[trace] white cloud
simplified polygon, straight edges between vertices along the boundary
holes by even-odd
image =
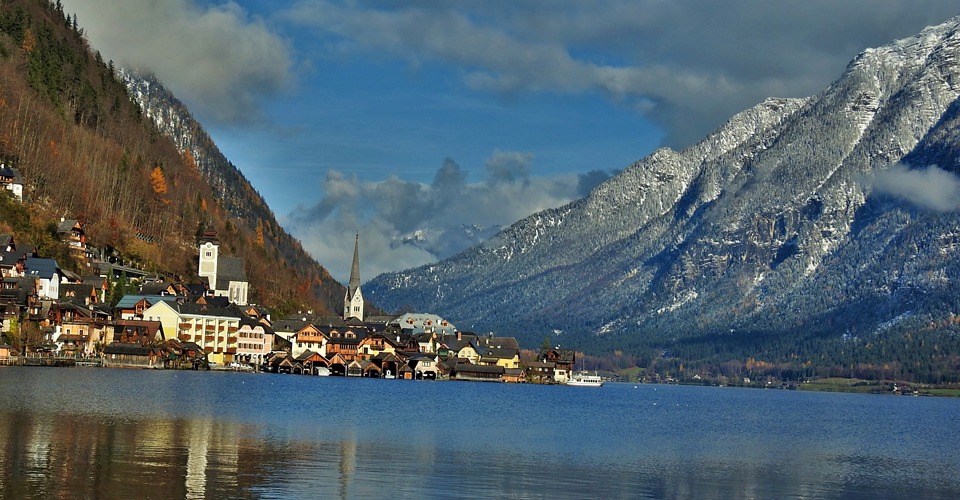
[[[931,166],[923,169],[913,169],[898,163],[889,169],[876,174],[872,181],[872,186],[875,192],[892,196],[903,200],[925,209],[945,212],[960,210],[960,178],[935,166]]]
[[[489,229],[508,225],[534,212],[562,205],[579,197],[585,182],[591,184],[606,176],[595,174],[589,177],[570,175],[543,177],[531,175],[533,157],[527,153],[497,151],[487,161],[488,178],[472,183],[467,181],[467,174],[451,159],[445,160],[430,184],[405,181],[395,177],[380,181],[363,181],[356,177],[348,177],[335,170],[329,170],[319,190],[319,201],[311,206],[302,206],[287,216],[284,225],[303,242],[305,248],[339,280],[345,280],[349,272],[353,246],[352,234],[360,232],[362,265],[365,281],[383,272],[395,271],[429,263],[452,255],[488,236]],[[477,225],[488,230],[478,235],[468,235],[461,230],[465,226]],[[401,242],[404,237],[411,237],[418,231],[425,240],[413,245]]]
[[[839,76],[848,62],[861,50],[913,34],[928,25],[942,22],[957,13],[955,3],[880,0],[780,2],[665,2],[661,0],[614,0],[495,2],[460,1],[426,2],[398,5],[394,2],[303,0],[283,15],[290,22],[303,23],[335,40],[329,45],[354,53],[392,54],[416,67],[435,61],[458,68],[464,85],[475,90],[508,93],[539,91],[570,93],[596,92],[645,112],[668,131],[667,143],[677,146],[697,140],[732,115],[769,97],[798,97],[811,95]]]
[[[62,0],[66,13],[76,13],[93,46],[100,50],[105,60],[113,60],[120,65],[147,69],[155,74],[188,105],[194,113],[219,123],[248,121],[258,116],[261,98],[282,91],[291,84],[292,58],[290,45],[261,19],[250,16],[241,6],[233,1],[201,6],[189,0]]]

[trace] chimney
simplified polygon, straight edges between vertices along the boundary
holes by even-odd
[[[457,334],[457,342],[462,341],[462,334],[458,329]]]

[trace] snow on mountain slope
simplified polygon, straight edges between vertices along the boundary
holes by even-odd
[[[872,328],[902,314],[908,305],[954,284],[947,269],[957,253],[952,245],[910,253],[909,240],[954,241],[947,228],[956,214],[931,214],[872,192],[869,178],[910,157],[921,160],[926,136],[939,136],[938,151],[944,152],[946,116],[960,93],[960,69],[956,64],[960,43],[958,18],[910,37],[860,54],[837,80],[817,96],[804,99],[769,99],[737,115],[709,136],[680,152],[660,148],[598,187],[587,197],[560,208],[534,214],[475,247],[436,264],[378,277],[363,288],[385,310],[407,305],[449,317],[470,328],[508,332],[537,343],[545,331],[563,330],[572,344],[586,346],[600,335],[628,345],[640,337],[673,339],[732,330],[776,331],[786,326],[829,334]],[[905,254],[925,261],[897,270],[895,288],[885,267]],[[910,282],[916,295],[906,298],[903,283]],[[869,317],[851,317],[852,311],[873,310]]]

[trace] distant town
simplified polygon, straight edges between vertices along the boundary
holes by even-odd
[[[451,320],[429,313],[408,313],[400,315],[367,315],[360,283],[359,236],[355,244],[352,267],[341,316],[316,315],[308,311],[280,319],[273,318],[264,308],[248,302],[249,286],[241,259],[224,255],[215,231],[208,230],[198,239],[198,280],[194,283],[170,282],[117,258],[108,257],[87,242],[82,221],[63,218],[57,228],[58,237],[94,272],[84,277],[60,268],[55,260],[39,255],[34,247],[16,242],[12,234],[0,234],[0,270],[3,278],[0,300],[4,343],[0,343],[0,364],[33,365],[83,365],[123,368],[178,369],[207,369],[395,379],[465,380],[522,383],[565,384],[572,379],[577,356],[574,350],[542,346],[535,359],[522,362],[516,338],[460,331]],[[0,166],[0,184],[19,200],[22,196],[21,178],[15,169],[5,165]]]

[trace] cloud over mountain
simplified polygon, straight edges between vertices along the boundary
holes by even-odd
[[[607,174],[596,172],[586,182],[581,176],[569,175],[548,177],[533,175],[533,158],[529,153],[497,151],[486,161],[487,178],[471,183],[465,171],[452,159],[445,159],[430,184],[412,182],[393,177],[380,181],[363,181],[355,176],[347,176],[336,170],[328,171],[319,188],[318,200],[314,205],[301,206],[287,217],[286,225],[302,239],[305,247],[339,279],[344,279],[349,270],[353,240],[345,236],[360,231],[364,275],[366,280],[382,272],[421,265],[450,256],[479,241],[479,237],[466,237],[461,229],[465,225],[486,228],[508,225],[530,213],[564,204],[578,197],[584,186]],[[400,243],[414,237],[428,239],[415,246]]]
[[[872,187],[878,193],[886,194],[908,202],[922,208],[943,212],[960,210],[960,178],[933,165],[923,169],[912,169],[902,164],[897,164],[889,169],[879,173],[872,179]]]

